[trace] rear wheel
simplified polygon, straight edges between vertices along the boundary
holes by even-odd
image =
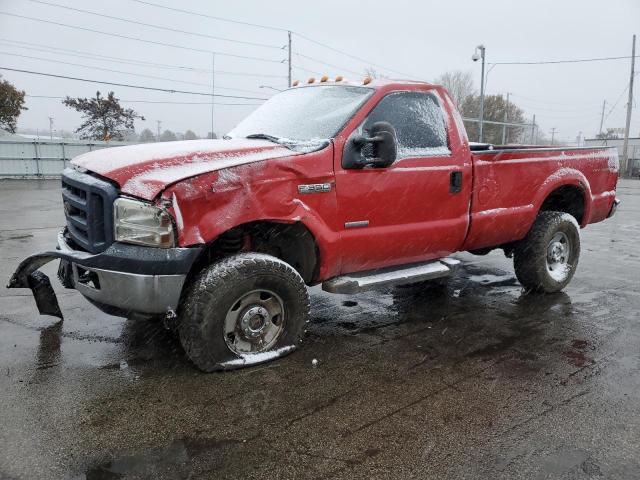
[[[195,278],[187,291],[179,312],[179,332],[180,340],[189,358],[200,370],[209,371],[235,368],[263,362],[282,356],[292,351],[300,343],[308,317],[309,307],[309,297],[303,278],[288,264],[272,256],[262,254],[246,253],[232,256],[206,268]]]
[[[579,227],[574,217],[567,213],[550,211],[540,213],[526,237],[516,245],[514,252],[514,266],[516,275],[521,284],[534,291],[551,293],[562,290],[572,279],[578,264],[580,252],[580,244]]]

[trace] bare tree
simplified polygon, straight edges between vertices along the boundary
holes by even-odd
[[[169,130],[165,130],[160,136],[158,140],[161,142],[176,141],[177,137],[174,132],[173,132]]]
[[[184,137],[185,140],[194,140],[200,138],[190,129],[185,132]]]
[[[444,86],[448,91],[451,96],[453,101],[457,108],[461,108],[466,99],[475,94],[474,85],[471,73],[472,72],[456,70],[457,71],[446,72],[435,79],[434,83]]]
[[[369,67],[365,68],[365,77],[369,77],[372,79],[387,79],[390,77],[387,75],[385,75],[379,72],[379,71],[372,67]]]
[[[511,101],[507,104],[506,99],[501,95],[489,95],[485,97],[484,110],[484,120],[495,121],[503,121],[505,117],[512,123],[525,123],[524,111]],[[480,97],[477,95],[470,95],[465,98],[459,109],[463,117],[471,118],[475,119],[479,118],[480,102]],[[483,129],[483,141],[487,143],[502,144],[502,139],[503,125],[484,124]],[[505,131],[506,136],[505,143],[516,141],[526,130],[524,127],[508,126]],[[464,121],[469,139],[476,141],[478,137],[479,125],[477,122]]]
[[[365,77],[369,77],[373,79],[381,78],[380,77],[380,75],[375,68],[371,67],[367,67],[369,68],[365,68]]]
[[[139,140],[140,142],[144,143],[153,142],[156,140],[155,137],[150,129],[146,128],[140,133]]]

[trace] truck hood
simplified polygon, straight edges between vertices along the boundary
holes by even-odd
[[[153,200],[157,195],[169,185],[190,177],[222,169],[270,159],[301,154],[285,147],[268,141],[255,139],[232,139],[228,140],[198,140],[166,142],[107,148],[83,154],[73,159],[71,163],[77,167],[96,173],[117,183],[123,193],[149,200]]]

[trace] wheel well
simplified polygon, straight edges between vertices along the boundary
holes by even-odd
[[[244,251],[260,252],[274,256],[290,264],[302,277],[307,284],[311,284],[318,274],[319,264],[319,251],[314,237],[304,224],[298,222],[290,224],[272,221],[257,221],[238,226],[222,234],[209,244],[201,259],[201,264],[208,264],[220,258]]]
[[[540,209],[542,211],[558,211],[567,213],[571,215],[581,224],[583,219],[584,213],[585,203],[583,191],[580,187],[573,185],[565,185],[556,189],[547,196]]]

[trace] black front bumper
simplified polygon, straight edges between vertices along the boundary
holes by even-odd
[[[108,306],[120,311],[132,311],[157,314],[164,310],[174,308],[184,281],[192,266],[202,251],[202,247],[166,249],[114,243],[102,253],[94,254],[74,248],[62,231],[58,235],[58,249],[35,254],[22,261],[10,279],[7,288],[31,288],[40,313],[63,318],[57,300],[48,277],[37,269],[53,260],[60,259],[59,277],[65,287],[76,289],[95,304]]]

